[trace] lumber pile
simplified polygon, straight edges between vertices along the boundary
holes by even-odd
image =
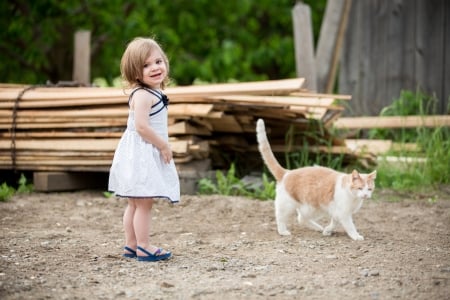
[[[178,166],[196,163],[195,168],[199,168],[198,161],[211,160],[214,167],[222,162],[223,153],[241,152],[245,155],[256,153],[255,123],[258,118],[264,118],[269,132],[269,136],[275,152],[296,150],[293,145],[301,146],[307,138],[311,151],[319,151],[354,154],[348,151],[343,141],[329,134],[326,127],[337,119],[344,107],[336,104],[336,100],[349,100],[351,96],[317,94],[301,90],[304,78],[268,81],[171,87],[165,90],[170,100],[169,111],[169,134],[175,160]],[[128,110],[127,104],[129,91],[117,88],[73,87],[28,87],[13,85],[0,85],[0,169],[7,169],[41,171],[109,171],[114,151],[127,122]],[[285,139],[289,132],[289,140]]]

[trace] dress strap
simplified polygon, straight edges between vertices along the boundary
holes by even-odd
[[[132,98],[132,97],[137,90],[141,90],[142,89],[152,94],[158,98],[159,100],[158,102],[151,106],[153,107],[150,108],[153,108],[160,104],[162,101],[163,105],[159,110],[155,111],[157,112],[150,113],[150,116],[152,116],[160,112],[162,109],[167,108],[168,104],[169,104],[169,100],[166,95],[159,91],[158,91],[144,87],[139,87],[135,89],[134,89],[130,95],[129,97],[128,104],[130,107],[130,102]]]

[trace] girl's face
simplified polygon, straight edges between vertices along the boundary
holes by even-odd
[[[161,84],[167,76],[167,68],[162,56],[158,51],[154,51],[146,60],[144,64],[143,71],[143,83],[144,83],[152,88],[159,89],[161,88]]]

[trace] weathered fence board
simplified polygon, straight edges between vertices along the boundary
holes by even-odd
[[[450,2],[445,0],[400,0],[396,1],[384,0],[372,1],[353,1],[345,40],[342,52],[339,79],[339,92],[353,95],[352,105],[349,114],[354,115],[378,115],[382,108],[392,103],[393,99],[399,98],[401,90],[410,90],[414,91],[419,88],[429,94],[435,94],[439,100],[438,113],[443,114],[447,113],[450,90]]]

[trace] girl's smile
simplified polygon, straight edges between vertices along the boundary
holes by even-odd
[[[157,52],[153,52],[146,60],[143,69],[143,82],[147,85],[153,88],[160,88],[162,83],[167,75],[167,68],[165,63],[161,54]]]

